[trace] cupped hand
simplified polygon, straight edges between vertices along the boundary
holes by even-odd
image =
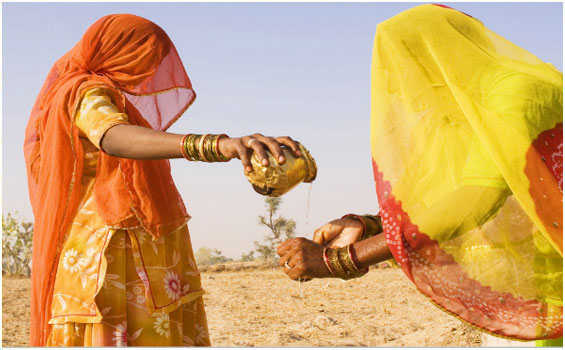
[[[363,225],[359,220],[351,218],[343,218],[334,220],[315,230],[313,238],[313,241],[321,245],[329,247],[342,247],[357,242],[362,238],[364,231]]]
[[[269,166],[267,150],[271,152],[279,164],[283,164],[286,160],[282,148],[284,146],[290,148],[298,158],[302,155],[298,145],[291,137],[270,137],[257,134],[236,138],[221,138],[218,146],[220,151],[225,157],[230,159],[237,158],[241,160],[246,173],[253,170],[250,159],[253,153],[257,153],[261,161],[264,166]]]
[[[323,253],[324,247],[316,242],[303,238],[292,238],[280,244],[277,250],[277,254],[281,256],[279,263],[285,273],[293,280],[310,280],[313,278],[320,278],[333,277],[327,268],[323,258]],[[284,264],[287,263],[288,267]]]

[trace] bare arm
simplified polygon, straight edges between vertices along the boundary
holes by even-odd
[[[385,236],[383,233],[377,235],[353,244],[353,249],[357,257],[357,260],[359,267],[366,267],[394,258],[388,247]]]
[[[120,124],[108,129],[100,143],[101,148],[108,154],[117,157],[135,159],[158,159],[183,158],[179,145],[184,135],[169,133],[155,130],[140,126],[125,124]]]
[[[123,158],[138,159],[159,159],[182,158],[183,156],[180,150],[180,143],[184,135],[165,132],[134,125],[119,124],[107,130],[100,144],[102,149],[110,155]],[[238,138],[221,138],[219,145],[219,150],[227,159],[239,158],[247,172],[252,170],[250,160],[253,151],[257,152],[265,167],[269,165],[268,157],[266,151],[269,150],[278,160],[281,165],[285,161],[281,146],[286,146],[293,150],[297,156],[301,155],[298,144],[289,137],[267,137],[260,134],[255,134]],[[260,141],[249,143],[253,139]]]

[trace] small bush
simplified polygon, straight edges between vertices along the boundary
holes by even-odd
[[[254,253],[254,251],[249,251],[251,252],[247,253],[248,254],[242,253],[242,255],[240,261],[244,262],[248,262],[253,261],[255,260]]]
[[[16,219],[10,212],[6,217],[2,216],[2,274],[15,275],[30,276],[31,270],[32,251],[33,231],[33,223]]]
[[[201,266],[205,266],[219,264],[223,263],[234,260],[226,257],[222,255],[221,251],[204,247],[202,247],[195,253],[195,257],[197,265]]]
[[[264,216],[259,216],[259,224],[267,227],[270,232],[265,237],[265,245],[255,240],[255,251],[259,254],[259,258],[263,261],[273,265],[277,265],[279,260],[276,255],[277,246],[286,239],[295,238],[296,223],[294,220],[285,218],[281,216],[275,217],[280,207],[282,199],[277,197],[265,197],[265,203],[268,215]]]

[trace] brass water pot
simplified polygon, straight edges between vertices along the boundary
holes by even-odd
[[[285,147],[282,148],[286,160],[284,164],[280,165],[271,153],[267,151],[269,158],[269,167],[263,166],[259,157],[255,152],[251,158],[253,170],[245,175],[252,185],[255,191],[260,194],[265,196],[276,197],[283,195],[302,182],[310,183],[315,180],[317,173],[317,167],[315,162],[310,153],[302,144],[298,143],[302,155],[297,158],[291,150]]]

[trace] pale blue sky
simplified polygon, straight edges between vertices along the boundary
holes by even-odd
[[[370,66],[374,31],[378,23],[417,4],[413,3],[28,3],[3,3],[2,25],[3,65],[2,69],[3,189],[3,213],[18,211],[27,219],[33,218],[28,198],[22,147],[24,131],[30,109],[52,63],[75,44],[89,25],[102,16],[112,13],[131,13],[145,17],[159,24],[175,43],[198,95],[196,102],[169,131],[176,132],[224,132],[234,137],[258,131],[269,135],[289,135],[304,143],[318,162],[319,174],[312,188],[308,223],[306,218],[308,186],[303,184],[283,197],[282,214],[297,221],[299,234],[310,238],[314,229],[329,220],[350,212],[362,213],[375,212],[377,208],[369,151]],[[266,231],[257,224],[257,215],[264,213],[263,198],[254,192],[243,175],[241,166],[236,160],[228,164],[195,164],[180,160],[172,160],[173,176],[193,218],[189,225],[195,249],[205,246],[219,249],[227,256],[236,258],[253,247],[253,240],[261,240]],[[452,6],[482,20],[489,28],[562,70],[563,12],[562,3],[456,3]]]

